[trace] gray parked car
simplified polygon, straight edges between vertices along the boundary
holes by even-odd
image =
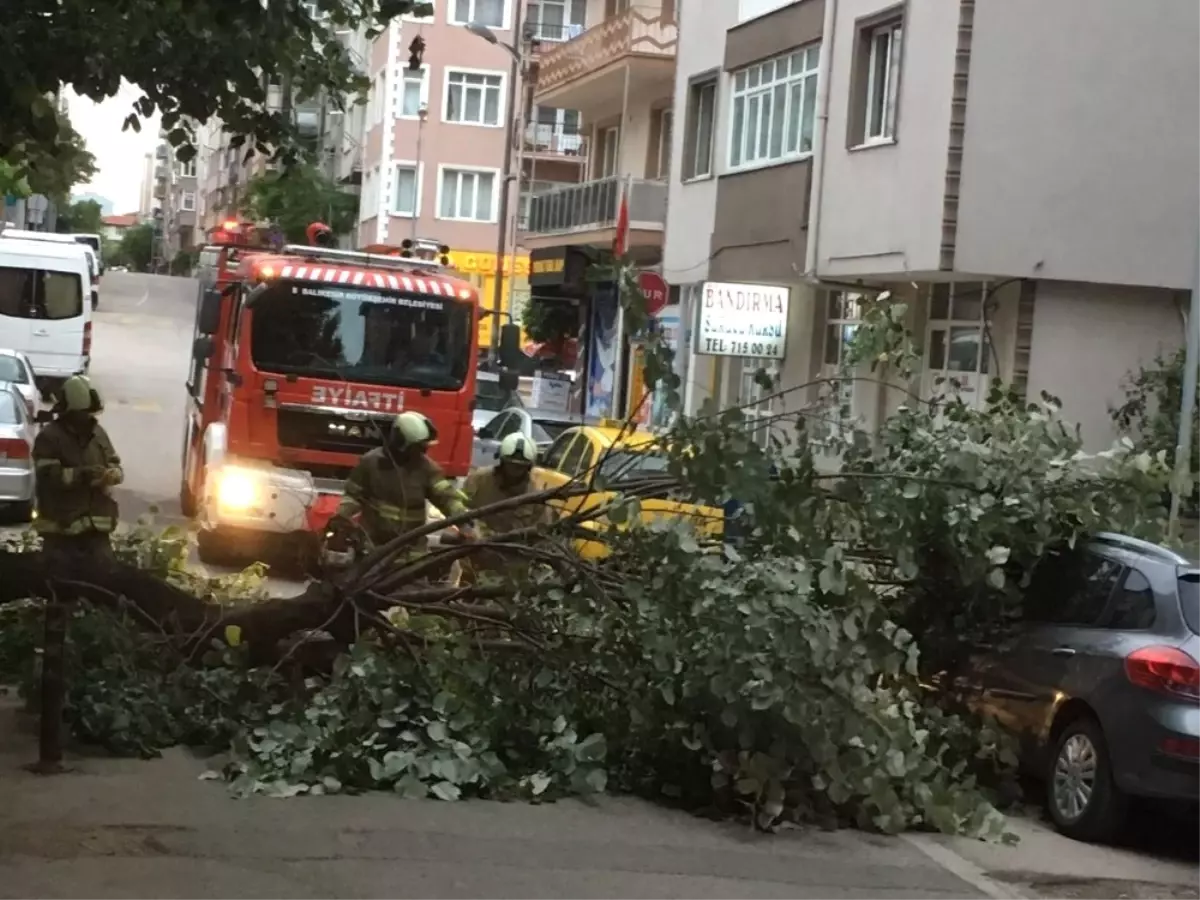
[[[34,420],[40,407],[40,393],[36,386],[34,370],[28,357],[21,351],[0,347],[0,382],[8,382],[24,399],[30,418]]]
[[[35,424],[32,416],[28,413],[25,399],[14,385],[0,381],[0,505],[18,521],[28,522],[33,514],[35,480],[32,453],[35,434]]]
[[[473,410],[473,428],[476,433],[499,412],[513,406],[522,406],[518,393],[501,387],[498,373],[479,371],[476,375],[476,383],[475,404]]]
[[[503,438],[513,433],[520,432],[535,443],[540,453],[544,452],[562,432],[573,426],[594,422],[579,414],[523,408],[519,406],[512,406],[495,414],[477,431],[474,443],[472,468],[494,464],[496,453]]]
[[[1100,534],[1085,547],[1050,556],[1035,570],[1025,601],[1026,621],[1018,638],[1002,647],[983,648],[955,684],[981,710],[992,715],[1020,739],[1023,766],[1045,781],[1047,812],[1058,829],[1069,837],[1090,841],[1109,841],[1121,831],[1130,798],[1196,804],[1200,791],[1200,571],[1195,562],[1165,548],[1118,534]]]

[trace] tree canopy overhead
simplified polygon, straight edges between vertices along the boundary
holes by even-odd
[[[203,122],[215,116],[241,141],[288,158],[298,145],[296,128],[281,112],[267,109],[268,85],[288,83],[300,98],[328,92],[335,104],[346,94],[366,87],[366,81],[336,37],[337,31],[365,26],[374,30],[402,13],[430,13],[432,4],[405,0],[290,0],[272,3],[159,0],[123,0],[102,5],[83,0],[32,0],[14,5],[5,13],[5,52],[0,59],[0,160],[18,167],[53,151],[63,137],[52,97],[63,85],[97,102],[116,96],[123,78],[145,92],[126,121],[126,127],[140,128],[139,120],[161,111],[163,128],[184,162],[196,154],[188,121]]]
[[[358,207],[357,197],[342,190],[316,167],[309,165],[300,165],[279,173],[267,173],[257,176],[249,182],[241,211],[257,219],[269,221],[280,228],[291,243],[303,243],[307,240],[305,232],[308,225],[315,221],[325,222],[338,235],[348,234],[353,228]]]

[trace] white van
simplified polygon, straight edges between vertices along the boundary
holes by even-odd
[[[24,352],[31,362],[40,387],[46,392],[72,375],[88,371],[92,336],[91,277],[86,247],[72,241],[47,240],[38,233],[4,229],[0,234],[0,346]]]

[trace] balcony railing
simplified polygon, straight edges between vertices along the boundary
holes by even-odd
[[[544,53],[548,48],[543,44],[559,44],[577,38],[585,32],[587,26],[575,24],[549,23],[535,20],[524,23],[523,31],[526,38],[533,43],[534,52],[540,51]]]
[[[523,230],[532,235],[547,235],[600,230],[615,227],[622,189],[628,185],[628,217],[631,227],[661,227],[666,223],[667,185],[665,181],[638,179],[615,176],[576,184],[571,184],[534,194],[528,199],[528,212]]]
[[[586,159],[587,153],[587,142],[578,132],[568,131],[560,126],[548,124],[527,123],[524,133],[524,151],[528,154],[539,154],[564,157],[581,160]]]
[[[580,35],[541,54],[537,84],[537,92],[548,91],[630,54],[674,58],[678,34],[677,21],[662,16],[660,10],[631,8],[588,29]]]

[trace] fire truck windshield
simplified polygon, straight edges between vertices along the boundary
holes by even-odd
[[[253,303],[251,355],[255,367],[264,372],[338,378],[354,382],[445,390],[459,390],[465,381],[472,353],[473,307],[447,298],[413,293],[282,281],[271,284]]]

